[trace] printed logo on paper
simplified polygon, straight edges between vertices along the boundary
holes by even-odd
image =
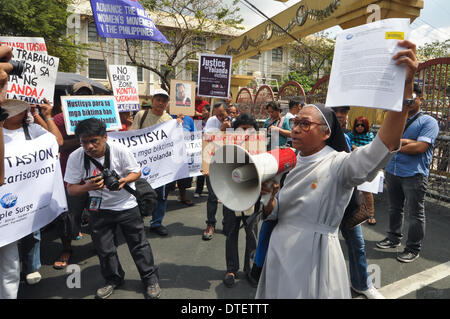
[[[0,203],[3,208],[11,208],[15,206],[17,202],[18,197],[15,195],[11,193],[7,193],[0,199]]]

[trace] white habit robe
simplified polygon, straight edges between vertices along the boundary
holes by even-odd
[[[328,146],[311,156],[299,157],[296,167],[287,175],[283,187],[277,195],[275,208],[268,218],[279,220],[271,236],[265,263],[262,272],[257,291],[256,298],[284,298],[288,299],[299,298],[351,298],[350,287],[344,257],[339,243],[338,232],[344,211],[350,200],[353,187],[374,179],[379,169],[385,167],[395,153],[388,150],[377,135],[373,142],[350,153],[338,152]]]

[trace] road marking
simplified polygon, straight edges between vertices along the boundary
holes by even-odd
[[[418,290],[433,283],[442,279],[450,275],[450,261],[439,265],[416,274],[383,287],[377,290],[384,296],[388,299],[396,299],[404,296],[410,293]]]

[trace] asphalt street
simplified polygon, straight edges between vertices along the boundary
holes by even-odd
[[[205,227],[207,194],[202,194],[202,198],[192,198],[196,205],[187,207],[177,201],[177,191],[170,193],[168,201],[168,208],[164,221],[169,231],[168,237],[161,237],[148,231],[149,217],[145,218],[146,232],[153,251],[156,263],[159,267],[160,285],[162,290],[161,299],[253,299],[256,291],[246,280],[242,271],[245,242],[245,232],[241,229],[239,244],[241,263],[241,271],[233,288],[225,287],[222,280],[226,271],[225,258],[225,237],[222,233],[222,205],[218,207],[216,233],[212,241],[203,241],[201,237]],[[375,247],[376,242],[385,238],[388,222],[386,193],[375,195],[375,202],[377,225],[363,225],[369,271],[375,283],[387,297],[410,299],[450,299],[450,277],[447,272],[450,267],[450,205],[426,200],[426,236],[419,259],[409,264],[400,263],[396,259],[397,254],[403,251],[404,245],[394,249],[381,250]],[[99,262],[90,238],[88,227],[83,227],[83,239],[73,242],[74,252],[70,264],[68,270],[55,270],[52,266],[61,249],[61,245],[55,231],[55,227],[50,226],[43,230],[41,248],[41,283],[31,286],[22,281],[19,290],[19,298],[28,299],[58,299],[62,298],[75,299],[93,299],[97,289],[105,283],[100,272]],[[116,290],[109,299],[144,299],[144,290],[136,268],[120,231],[118,231],[119,245],[118,251],[120,260],[125,272],[125,284]],[[79,288],[71,275],[70,269],[79,269]],[[347,249],[341,235],[342,249],[347,260]],[[194,188],[188,189],[188,196],[192,197]],[[403,229],[407,230],[407,221]]]

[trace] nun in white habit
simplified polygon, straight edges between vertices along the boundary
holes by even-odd
[[[264,183],[262,194],[272,193],[271,199],[264,209],[265,217],[279,220],[272,233],[268,250],[255,298],[351,298],[350,287],[345,262],[338,238],[338,230],[346,207],[350,200],[353,188],[362,183],[373,179],[379,169],[383,168],[400,148],[400,141],[408,112],[408,107],[404,106],[402,112],[388,112],[382,126],[373,142],[350,153],[344,152],[347,148],[343,133],[333,111],[322,106],[306,105],[294,120],[292,132],[293,147],[300,151],[296,167],[287,176],[282,189],[278,193],[279,185],[275,184],[269,187],[269,183]],[[415,45],[408,41],[400,41],[399,45],[405,48],[394,57],[398,64],[405,64],[407,69],[404,95],[405,99],[411,99],[415,71],[418,65],[415,55]]]

